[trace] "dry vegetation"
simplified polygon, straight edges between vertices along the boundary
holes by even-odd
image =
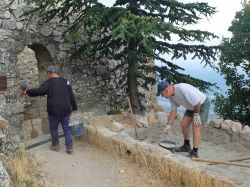
[[[214,187],[212,186],[221,187],[232,186],[232,184],[225,182],[227,181],[222,181],[214,177],[212,177],[205,173],[198,172],[196,168],[188,168],[174,162],[170,160],[165,159],[160,155],[158,156],[153,153],[155,152],[151,150],[150,147],[134,144],[129,146],[125,140],[107,135],[104,135],[98,132],[96,128],[90,126],[87,130],[86,137],[87,141],[102,148],[103,149],[123,156],[128,155],[130,160],[136,163],[141,167],[147,170],[150,170],[155,173],[163,179],[171,182],[171,184],[178,186],[187,186],[198,187],[203,186],[210,187],[208,186]]]
[[[7,163],[8,168],[10,172],[12,184],[12,186],[19,187],[24,187],[22,186],[29,187],[37,187],[44,186],[45,182],[43,179],[43,173],[42,169],[43,163],[44,163],[42,159],[33,157],[23,150],[16,152],[12,157]]]

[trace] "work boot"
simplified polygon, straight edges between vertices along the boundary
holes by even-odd
[[[73,152],[73,148],[67,148],[66,151],[68,154],[72,154]]]
[[[192,159],[193,158],[198,158],[198,152],[196,152],[192,150],[189,154],[188,157]]]
[[[191,150],[191,146],[189,145],[183,145],[175,149],[175,152],[188,152],[188,154]]]
[[[60,146],[58,145],[50,145],[50,150],[54,151],[59,152],[60,148]]]

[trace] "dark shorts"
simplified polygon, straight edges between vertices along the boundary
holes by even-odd
[[[201,106],[200,112],[200,116],[202,124],[205,124],[203,123],[207,122],[208,118],[208,115],[210,106],[210,102],[208,98],[206,98],[206,99],[202,105]],[[184,116],[193,118],[194,113],[195,112],[187,109],[184,114]]]

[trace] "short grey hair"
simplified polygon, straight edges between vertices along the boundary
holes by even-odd
[[[46,70],[47,70],[47,73],[59,73],[59,67],[55,65],[49,65]]]

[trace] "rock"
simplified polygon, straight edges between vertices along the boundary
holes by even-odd
[[[245,136],[249,136],[250,138],[250,126],[246,125],[243,129],[241,133]]]
[[[147,117],[145,116],[136,115],[137,125],[140,127],[148,127],[149,126]]]
[[[1,161],[0,162],[0,187],[9,187],[10,185],[10,179],[9,175],[6,170]]]
[[[157,103],[153,101],[149,103],[150,104],[146,106],[146,111],[149,112],[153,110],[155,111],[159,111],[163,112],[164,110],[163,106],[162,106]]]
[[[3,20],[2,23],[2,28],[8,30],[12,30],[16,29],[16,22],[9,20]]]
[[[124,173],[124,169],[123,171],[122,169],[118,172],[123,173]]]
[[[142,123],[139,122],[140,116],[141,115],[134,114],[134,118],[136,123],[136,126],[141,128],[142,127],[143,127]],[[132,124],[133,123],[133,119],[131,119]]]
[[[240,133],[242,130],[242,124],[239,122],[232,122],[231,127],[230,127],[232,131],[232,132],[236,133]]]
[[[241,135],[244,140],[243,144],[246,145],[244,146],[250,148],[250,126],[248,126],[246,125],[241,132]]]
[[[148,124],[151,125],[159,123],[158,122],[158,121],[155,116],[154,114],[150,114],[148,117]]]
[[[44,26],[40,27],[40,34],[44,36],[50,36],[52,32],[52,29],[48,26]]]
[[[0,140],[7,138],[6,137],[6,136],[1,130],[0,132]]]
[[[70,45],[67,43],[63,43],[59,44],[59,46],[60,50],[65,51],[70,50]]]
[[[223,121],[223,119],[213,119],[215,120],[211,120],[208,124],[208,125],[213,127],[216,128],[220,128]]]
[[[123,125],[121,123],[114,121],[113,122],[110,126],[109,129],[114,132],[118,132],[122,130],[123,129]]]
[[[123,122],[123,127],[124,129],[131,128],[134,126],[132,124],[124,123]]]
[[[11,18],[11,15],[9,11],[6,11],[4,14],[4,18],[9,19]]]
[[[230,130],[231,126],[233,121],[231,120],[226,120],[221,123],[221,128],[225,130]]]
[[[161,124],[165,125],[167,123],[167,119],[169,115],[168,113],[164,112],[156,112],[156,118],[160,124]]]
[[[0,116],[0,130],[4,130],[8,129],[8,121],[3,118]]]
[[[23,29],[23,23],[21,22],[17,22],[16,24],[17,28],[17,29],[21,30],[19,29]]]

